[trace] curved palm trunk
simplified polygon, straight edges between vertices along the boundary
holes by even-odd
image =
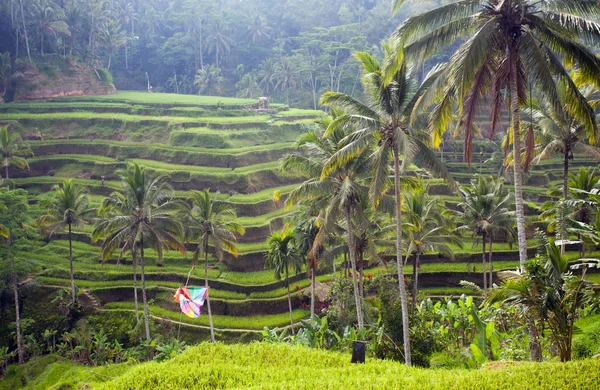
[[[315,272],[317,272],[313,269],[311,273],[311,280],[312,284],[311,293],[311,305],[310,309],[311,313],[311,320],[314,320],[315,310]]]
[[[486,235],[484,231],[482,238],[482,254],[483,284],[484,295],[488,294],[487,293],[487,279],[486,258]]]
[[[139,323],[140,320],[139,315],[138,291],[137,288],[137,254],[135,248],[132,251],[133,268],[133,272],[134,294],[135,313],[136,317],[136,323]]]
[[[347,225],[347,236],[349,252],[350,261],[352,269],[352,276],[356,309],[357,313],[357,320],[359,329],[362,329],[364,325],[362,315],[362,309],[361,300],[358,283],[356,276],[356,260],[354,248],[355,248],[354,238],[354,234],[351,219],[350,210],[347,206],[345,209],[345,217]]]
[[[11,242],[12,238],[10,235],[8,241],[8,254],[11,260],[12,272],[12,280],[14,295],[15,304],[16,326],[17,347],[18,355],[18,363],[23,365],[24,361],[24,356],[22,344],[21,333],[20,313],[18,289],[17,276],[15,271],[15,267],[14,258],[12,254],[11,247]]]
[[[24,14],[23,0],[19,0],[21,12],[23,29],[23,34],[25,38],[27,54],[30,63],[32,62],[31,57],[29,44],[28,40],[28,36],[25,19]]]
[[[401,205],[400,182],[400,172],[399,155],[397,147],[396,145],[394,148],[394,171],[395,193],[396,221],[396,247],[397,255],[396,255],[398,266],[398,278],[402,312],[403,334],[405,360],[406,366],[411,366],[410,335],[408,311],[408,301],[404,279],[402,256],[402,216]]]
[[[414,310],[416,307],[417,302],[418,286],[418,270],[420,263],[420,250],[417,250],[413,265],[413,282],[412,303],[412,309]]]
[[[210,291],[209,294],[206,299],[209,319],[211,342],[215,343],[214,329],[212,317],[212,315],[210,303]],[[204,272],[205,282],[205,288],[209,289],[208,278],[208,246],[206,243],[205,248],[205,268]]]
[[[488,244],[489,248],[488,260],[489,264],[489,282],[488,286],[492,289],[493,283],[493,263],[492,259],[493,253],[493,236],[491,233],[489,236],[489,240]]]
[[[72,243],[72,226],[70,222],[68,225],[68,229],[69,251],[69,258],[71,285],[72,301],[74,304],[77,302],[75,285],[74,278],[73,260]]]
[[[8,161],[8,157],[6,157],[4,161],[5,173],[5,179],[8,180],[9,178],[9,170]]]
[[[568,183],[569,161],[569,150],[568,146],[565,150],[564,158],[563,177],[563,186],[562,191],[563,201],[560,212],[561,212],[560,218],[561,230],[561,239],[566,241],[567,237],[566,217],[565,212],[565,202],[567,201],[568,193]],[[561,245],[561,254],[564,255],[566,250],[566,244]]]
[[[291,297],[289,283],[289,271],[286,263],[286,275],[285,280],[287,288],[288,305],[289,309],[290,321],[292,334],[295,334],[292,308]]]
[[[143,307],[145,331],[146,339],[150,340],[149,318],[148,309],[147,295],[146,291],[145,278],[144,245],[143,236],[141,240],[140,251],[140,259],[141,273],[142,293]]]
[[[365,295],[364,292],[364,278],[363,274],[364,266],[363,262],[364,260],[364,254],[362,250],[360,253],[358,268],[359,286],[359,291],[361,299],[363,299]]]
[[[522,188],[523,182],[523,170],[521,156],[520,121],[520,112],[518,94],[518,65],[517,67],[518,52],[517,45],[514,39],[509,40],[509,50],[510,74],[510,100],[512,117],[513,139],[514,180],[517,227],[520,265],[521,271],[524,271],[527,258],[527,249],[525,225],[524,207],[523,192]]]

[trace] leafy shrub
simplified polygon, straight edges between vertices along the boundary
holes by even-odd
[[[112,73],[108,70],[103,68],[99,68],[95,70],[97,71],[99,76],[102,83],[108,86],[112,86],[113,82],[113,80]]]
[[[454,353],[446,351],[442,351],[440,352],[436,352],[433,354],[431,356],[429,364],[431,368],[461,369],[462,368],[466,369],[477,368],[472,358],[468,354],[464,353]]]

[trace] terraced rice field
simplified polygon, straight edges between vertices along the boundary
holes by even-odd
[[[304,178],[279,171],[279,158],[294,149],[294,141],[323,113],[312,110],[287,109],[281,105],[274,105],[271,114],[256,114],[254,100],[133,92],[121,92],[109,96],[59,98],[46,102],[7,104],[0,106],[0,122],[17,121],[35,154],[29,161],[31,171],[11,170],[10,175],[16,185],[29,191],[34,205],[46,196],[49,189],[64,178],[74,178],[78,184],[87,187],[93,205],[99,206],[103,197],[120,188],[118,172],[137,162],[153,172],[167,175],[179,198],[187,198],[192,190],[220,191],[219,200],[233,205],[248,233],[239,239],[240,258],[226,257],[224,265],[212,259],[209,273],[216,327],[225,332],[257,333],[265,326],[281,326],[287,324],[285,286],[275,279],[272,270],[264,270],[265,239],[272,231],[282,228],[284,218],[290,211],[283,208],[284,197]],[[107,264],[100,263],[98,245],[90,240],[91,226],[76,232],[74,255],[77,285],[93,295],[103,310],[133,311],[133,285],[129,258],[117,266],[114,259]],[[431,295],[448,295],[466,293],[457,283],[464,279],[478,282],[481,277],[479,248],[467,236],[462,248],[457,248],[454,263],[435,254],[426,254],[422,260],[421,279],[424,292]],[[163,264],[157,264],[155,255],[149,249],[147,273],[152,316],[179,324],[180,314],[172,299],[173,290],[184,282],[190,270],[191,258],[175,253],[166,254]],[[68,286],[68,244],[60,235],[50,242],[30,241],[28,249],[17,253],[19,261],[33,263],[34,275],[46,288],[55,289]],[[501,166],[496,147],[485,141],[478,141],[471,172],[461,160],[462,152],[459,143],[446,143],[440,154],[455,179],[467,184],[474,174],[495,175]],[[525,187],[529,220],[536,212],[542,201],[548,200],[547,190],[562,183],[562,166],[560,160],[549,160],[533,168]],[[431,192],[442,196],[450,208],[455,208],[460,200],[440,179],[435,179],[416,167],[411,174],[424,176]],[[495,270],[516,268],[518,256],[515,249],[499,241],[495,246]],[[305,318],[309,313],[301,307],[301,293],[311,284],[303,272],[292,279],[296,319]],[[208,324],[203,317],[198,320],[183,320],[183,326],[202,328]],[[595,166],[598,162],[576,157],[572,167]],[[203,284],[201,269],[191,272],[191,283]],[[333,279],[332,269],[325,269],[318,279],[324,282]],[[391,272],[383,268],[372,268],[368,273]],[[282,194],[280,200],[274,202],[273,195],[276,191]],[[340,274],[341,258],[337,263],[337,278]]]

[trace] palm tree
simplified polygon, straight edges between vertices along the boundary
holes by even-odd
[[[570,111],[570,105],[566,104],[565,87],[564,83],[560,83],[558,90],[563,106],[558,110],[549,102],[544,100],[532,102],[532,121],[530,125],[536,134],[536,149],[538,153],[532,162],[537,164],[543,160],[559,155],[563,160],[563,176],[562,203],[566,202],[568,198],[569,162],[574,158],[574,154],[600,159],[600,149],[593,145],[600,135],[597,128],[583,126]],[[562,218],[560,236],[564,241],[568,238],[566,220]],[[581,90],[586,98],[590,98],[593,91],[589,86]],[[561,245],[561,253],[564,254],[565,245]]]
[[[470,164],[472,153],[472,142],[478,108],[484,99],[491,108],[491,137],[496,129],[506,91],[508,95],[513,145],[515,198],[520,264],[524,270],[527,254],[523,193],[523,170],[521,152],[521,115],[520,104],[526,101],[526,92],[530,82],[557,110],[561,110],[561,102],[555,80],[565,83],[567,96],[573,115],[586,128],[595,128],[593,111],[584,96],[580,93],[563,63],[575,65],[582,82],[600,86],[600,60],[584,43],[596,42],[600,36],[600,25],[587,19],[599,13],[598,0],[546,0],[459,0],[409,18],[399,26],[393,35],[396,43],[396,56],[390,57],[387,79],[391,80],[398,65],[397,57],[426,58],[460,39],[465,39],[446,67],[444,84],[440,83],[438,96],[433,100],[437,104],[432,113],[433,128],[446,129],[453,100],[458,102],[459,114],[465,137],[465,158]],[[406,0],[395,0],[394,9],[398,9]]]
[[[274,90],[279,89],[286,94],[286,104],[289,105],[289,94],[296,89],[300,78],[300,70],[299,63],[292,57],[282,57],[279,63],[276,65],[275,70],[271,77],[271,81],[275,82]]]
[[[453,231],[453,222],[444,203],[438,198],[429,196],[425,189],[424,191],[414,191],[405,195],[404,210],[405,221],[403,223],[406,233],[406,258],[414,254],[413,271],[413,286],[412,301],[413,311],[416,307],[418,290],[418,270],[420,266],[420,257],[426,251],[438,251],[454,260],[454,255],[450,245],[462,246],[462,242]]]
[[[560,249],[551,241],[545,240],[541,260],[533,260],[527,266],[526,272],[504,272],[500,274],[503,284],[498,288],[493,289],[490,297],[486,300],[486,304],[493,304],[499,302],[511,305],[519,304],[525,307],[530,321],[538,320],[550,330],[550,339],[554,342],[561,361],[565,362],[571,360],[571,352],[573,335],[575,331],[575,323],[581,309],[590,303],[598,286],[588,281],[583,277],[574,276],[569,270],[568,258],[560,254]]]
[[[259,68],[259,86],[264,89],[264,90],[268,96],[270,89],[273,85],[274,77],[275,72],[276,74],[277,64],[274,59],[269,57],[261,61]]]
[[[266,18],[262,15],[258,14],[253,14],[250,18],[248,28],[247,27],[248,34],[251,38],[253,43],[260,41],[264,38],[270,38],[269,32],[273,29],[269,26],[268,26]]]
[[[26,168],[29,169],[29,166],[27,162],[23,157],[33,154],[27,145],[24,144],[22,138],[18,133],[9,131],[9,125],[0,126],[0,155],[2,158],[2,166],[5,170],[5,179],[9,180],[9,166],[15,166],[20,169]]]
[[[269,249],[267,256],[267,261],[264,267],[274,267],[276,279],[281,279],[281,275],[285,274],[285,282],[287,289],[288,302],[290,319],[292,333],[295,333],[294,328],[293,316],[289,283],[289,273],[290,269],[298,274],[301,270],[302,264],[302,259],[298,250],[295,246],[295,237],[293,232],[285,229],[281,232],[275,232],[270,235],[267,240],[267,244]]]
[[[468,231],[474,236],[481,237],[482,245],[483,287],[486,294],[487,288],[492,286],[493,267],[492,263],[493,247],[493,239],[501,232],[506,233],[509,240],[515,235],[512,225],[515,211],[511,211],[512,203],[512,197],[505,188],[501,179],[497,181],[490,177],[488,181],[484,176],[472,180],[469,187],[461,187],[462,201],[459,205],[462,211],[456,213],[463,224],[458,230]],[[488,261],[490,265],[489,270],[489,283],[486,268],[486,244],[489,245]]]
[[[3,98],[6,94],[8,86],[10,80],[12,75],[12,71],[11,58],[10,52],[0,53],[0,81],[3,87],[3,91],[0,95],[0,98]]]
[[[219,96],[223,92],[220,84],[224,79],[221,75],[221,70],[212,65],[208,65],[201,69],[198,69],[194,79],[194,84],[198,89],[198,94],[201,94],[205,92],[209,95],[215,94]]]
[[[216,68],[219,68],[219,61],[220,55],[229,52],[231,45],[233,42],[232,38],[227,35],[227,30],[223,23],[217,17],[211,27],[212,32],[207,36],[206,41],[209,52],[214,52],[216,61]]]
[[[252,73],[248,73],[243,75],[241,79],[236,83],[236,87],[238,90],[235,97],[244,98],[255,98],[259,97],[263,94],[255,75]]]
[[[362,179],[368,174],[368,153],[364,152],[348,160],[346,164],[338,164],[337,168],[329,171],[327,175],[322,176],[323,169],[329,160],[345,145],[342,141],[348,134],[344,129],[339,128],[324,135],[315,131],[311,131],[302,135],[297,142],[297,146],[305,150],[306,154],[295,154],[286,156],[282,163],[282,169],[297,172],[301,172],[310,178],[291,192],[285,203],[289,206],[301,200],[308,200],[313,202],[315,206],[320,211],[321,229],[312,248],[318,248],[320,243],[336,227],[336,223],[341,219],[345,224],[348,249],[353,275],[356,275],[356,248],[354,226],[352,219],[352,215],[356,210],[362,198],[367,198],[368,188],[361,183]],[[363,329],[363,322],[361,298],[359,292],[358,282],[354,276],[353,281],[358,324],[359,328]],[[331,122],[332,118],[323,118],[320,126],[325,127]]]
[[[107,69],[110,70],[111,66],[112,58],[114,51],[123,46],[126,45],[127,39],[126,34],[120,27],[119,20],[110,20],[101,25],[98,32],[98,40],[100,45],[108,49],[109,55]]]
[[[454,185],[446,169],[428,146],[428,136],[412,127],[418,120],[413,109],[419,99],[436,80],[440,73],[439,69],[433,70],[419,87],[415,83],[416,78],[403,60],[391,82],[385,87],[383,72],[378,61],[367,53],[362,52],[355,55],[363,66],[362,80],[368,101],[362,102],[343,93],[327,92],[321,97],[321,104],[326,106],[341,107],[347,110],[347,114],[340,116],[330,124],[328,132],[340,127],[351,125],[359,129],[349,137],[351,142],[337,153],[324,168],[323,175],[327,174],[339,164],[343,163],[360,151],[370,146],[376,146],[377,150],[373,155],[373,172],[369,195],[374,205],[378,205],[387,190],[389,182],[389,164],[392,159],[394,168],[395,209],[396,221],[396,252],[399,287],[402,307],[405,360],[407,366],[411,364],[408,305],[402,262],[402,245],[401,176],[403,171],[417,158],[428,167],[446,178]],[[384,46],[385,51],[389,54],[389,46]],[[401,164],[400,159],[401,153],[403,157]]]
[[[57,185],[53,187],[54,195],[53,199],[41,205],[48,208],[47,213],[39,218],[37,222],[39,226],[42,226],[42,230],[48,232],[52,235],[67,229],[68,233],[69,249],[69,260],[71,284],[71,297],[74,304],[77,302],[74,276],[72,242],[72,227],[83,228],[87,219],[92,211],[89,207],[89,199],[86,189],[79,188],[74,184],[72,179],[65,179],[61,187]]]
[[[164,250],[173,249],[185,254],[185,248],[178,238],[181,234],[182,228],[180,223],[174,216],[173,211],[179,207],[180,203],[172,199],[172,190],[166,182],[166,176],[150,177],[143,168],[134,163],[133,171],[121,174],[124,194],[114,193],[104,200],[104,208],[115,204],[114,214],[98,223],[92,235],[95,240],[104,237],[101,253],[104,261],[108,260],[116,250],[120,250],[119,259],[127,252],[139,247],[140,257],[143,308],[146,339],[150,339],[148,307],[145,280],[145,262],[144,249],[148,245],[154,249],[160,262],[163,258]]]
[[[198,244],[194,254],[194,267],[200,253],[204,253],[205,265],[204,269],[205,287],[208,288],[208,260],[209,246],[213,248],[216,256],[217,260],[222,261],[223,253],[227,252],[236,257],[238,256],[238,251],[236,247],[236,238],[235,234],[244,234],[245,230],[241,225],[231,219],[236,218],[236,213],[231,204],[225,203],[217,203],[216,198],[218,194],[211,196],[209,190],[205,190],[201,192],[195,190],[192,194],[191,201],[193,206],[186,215],[186,224],[188,228],[188,235],[198,239]],[[215,342],[210,300],[207,296],[207,304],[211,336],[211,341]]]
[[[319,232],[319,228],[316,217],[311,217],[304,213],[300,213],[300,220],[296,227],[295,232],[298,249],[300,254],[306,261],[307,267],[307,271],[310,272],[311,282],[311,304],[310,308],[311,316],[311,320],[314,320],[315,308],[315,293],[316,275],[319,265],[319,258],[323,248],[316,248],[313,250],[314,243]]]

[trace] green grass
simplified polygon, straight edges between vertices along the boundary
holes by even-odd
[[[454,369],[430,369],[410,368],[399,362],[368,359],[365,364],[351,364],[349,354],[289,345],[257,343],[228,345],[220,343],[203,343],[189,349],[175,358],[162,363],[124,364],[95,367],[81,366],[52,357],[37,358],[21,367],[12,367],[1,386],[5,389],[21,389],[24,381],[20,377],[27,376],[31,388],[56,389],[79,388],[119,390],[150,389],[286,389],[454,389],[526,389],[538,390],[571,389],[593,389],[600,380],[600,361],[596,359],[566,363],[510,363],[491,364],[478,370]]]
[[[179,104],[205,106],[214,106],[218,104],[225,106],[245,106],[259,103],[254,99],[246,99],[211,96],[204,96],[164,93],[150,93],[138,91],[120,91],[111,95],[105,95],[78,97],[63,97],[51,99],[56,102],[114,102],[141,103],[161,105],[175,105]]]

